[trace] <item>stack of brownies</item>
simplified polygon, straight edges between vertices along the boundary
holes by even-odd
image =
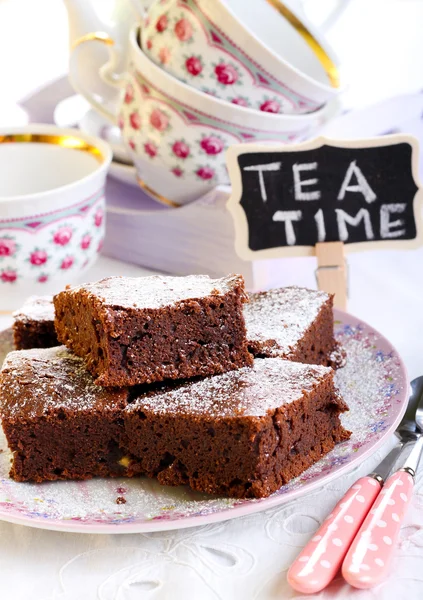
[[[14,334],[17,350],[7,356],[0,374],[0,410],[2,424],[13,458],[10,475],[17,481],[40,481],[64,479],[86,479],[96,476],[125,476],[146,475],[168,485],[188,484],[195,490],[237,497],[265,497],[316,462],[338,442],[349,437],[338,416],[348,408],[335,389],[333,365],[342,358],[333,336],[332,297],[325,293],[293,287],[247,295],[241,275],[215,279],[200,275],[184,277],[108,278],[95,283],[69,288],[52,298],[31,298],[15,316]]]

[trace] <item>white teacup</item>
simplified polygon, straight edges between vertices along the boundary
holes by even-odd
[[[140,185],[157,199],[171,205],[178,205],[190,202],[206,193],[211,187],[229,182],[225,159],[225,151],[232,143],[260,141],[289,143],[309,137],[323,121],[325,113],[322,109],[306,115],[275,115],[241,107],[215,98],[185,84],[163,70],[147,57],[138,45],[138,27],[134,27],[130,34],[130,59],[128,73],[118,78],[114,75],[115,53],[114,47],[110,45],[111,61],[100,70],[100,76],[113,85],[124,85],[125,90],[122,96],[119,114],[112,114],[84,89],[78,85],[77,56],[71,62],[71,75],[73,84],[102,115],[119,124],[122,130],[123,137],[137,169]],[[99,41],[104,41],[104,37],[99,35]]]
[[[182,81],[200,90],[227,101],[266,112],[290,114],[301,114],[316,110],[334,96],[339,91],[339,79],[336,56],[315,27],[281,0],[186,0],[156,0],[149,9],[143,21],[141,39],[143,51],[157,64]]]
[[[16,309],[27,295],[52,293],[74,280],[94,263],[101,248],[104,236],[105,212],[104,188],[107,171],[111,160],[111,150],[105,142],[72,129],[63,129],[52,126],[32,124],[24,127],[0,129],[0,309],[5,310]]]

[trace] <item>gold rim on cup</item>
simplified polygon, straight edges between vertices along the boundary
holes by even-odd
[[[280,0],[265,0],[281,14],[302,37],[312,50],[324,69],[333,88],[340,88],[340,78],[338,69],[336,65],[325,50],[311,32],[293,12]]]
[[[156,192],[149,186],[137,175],[136,178],[139,185],[151,198],[163,204],[174,208],[178,208],[182,206],[181,204],[175,202]]]
[[[103,163],[105,159],[101,151],[97,147],[90,144],[81,138],[70,135],[58,135],[34,133],[19,133],[15,134],[8,134],[0,135],[0,144],[7,143],[44,143],[61,146],[65,148],[77,150],[89,153],[100,163]]]

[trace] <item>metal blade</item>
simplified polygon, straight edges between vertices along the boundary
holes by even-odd
[[[408,402],[405,414],[396,431],[397,435],[401,435],[401,433],[410,432],[416,432],[416,424],[415,420],[416,410],[423,396],[423,376],[420,376],[411,381],[410,388],[411,386],[411,393]]]
[[[399,461],[410,454],[410,448],[414,446],[416,441],[419,436],[417,429],[415,420],[417,407],[421,404],[423,405],[423,375],[414,379],[410,385],[411,391],[406,411],[403,418],[394,434],[398,437],[398,443],[378,465],[374,470],[371,475],[378,475],[385,481],[388,476]]]
[[[377,466],[373,471],[372,474],[377,474],[385,481],[394,464],[395,464],[403,450],[404,444],[403,442],[399,442],[388,454]]]
[[[409,455],[402,468],[410,472],[413,476],[416,474],[418,466],[423,450],[423,435],[419,435],[418,439],[414,444],[412,449]]]

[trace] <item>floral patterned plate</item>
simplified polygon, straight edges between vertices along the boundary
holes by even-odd
[[[160,486],[157,482],[146,478],[130,479],[97,479],[85,482],[56,482],[39,484],[17,483],[8,477],[10,457],[4,437],[0,436],[0,519],[20,524],[46,529],[92,533],[132,533],[174,529],[206,524],[245,515],[270,508],[304,495],[350,470],[375,451],[396,428],[405,410],[409,388],[405,368],[398,354],[388,341],[367,324],[345,313],[336,310],[335,330],[337,338],[347,351],[347,365],[336,374],[337,383],[351,411],[342,417],[344,425],[352,431],[351,439],[337,446],[333,451],[301,475],[268,498],[260,500],[240,500],[210,496],[193,492],[184,487],[177,488]],[[11,347],[10,331],[0,335],[0,360]]]

